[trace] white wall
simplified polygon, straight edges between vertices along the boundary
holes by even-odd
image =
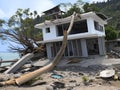
[[[47,51],[46,49],[47,53],[47,58],[51,58],[52,57],[52,53],[51,50],[52,52],[51,47],[51,43],[47,43],[46,46]]]
[[[74,37],[78,36],[76,37],[81,36],[83,36],[87,34],[97,34],[99,36],[105,36],[105,31],[101,32],[102,31],[95,30],[94,23],[94,21],[100,22],[98,23],[102,26],[103,26],[104,29],[104,21],[103,21],[97,17],[88,17],[87,20],[88,32],[84,33],[81,33],[69,35],[71,37],[76,36]],[[57,32],[56,27],[55,25],[50,25],[52,26],[48,26],[44,28],[43,28],[42,32],[43,30],[43,38],[44,42],[46,40],[58,39],[62,37],[61,36],[57,36]],[[46,28],[47,28],[50,27],[50,33],[46,33]]]
[[[87,21],[88,33],[94,34],[95,32],[94,26],[94,22],[93,18],[87,18]]]
[[[100,36],[105,36],[104,23],[100,20],[97,18],[95,17],[91,18],[93,17],[87,19],[88,31],[88,32],[92,34],[98,34]],[[94,21],[98,22],[100,26],[101,25],[103,27],[103,31],[99,31],[95,29],[94,22]]]
[[[56,29],[55,25],[51,25],[53,26],[49,26],[42,29],[43,35],[43,40],[49,40],[57,38],[56,37]],[[48,28],[50,28],[50,33],[46,33],[46,28],[50,27]]]
[[[105,30],[104,25],[107,24],[106,22],[102,20],[98,17],[93,17],[93,20],[99,23],[99,26],[100,24],[103,28],[103,31],[96,30],[94,26],[95,34],[98,34],[100,36],[105,36]]]

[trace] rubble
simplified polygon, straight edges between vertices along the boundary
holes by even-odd
[[[48,82],[39,80],[31,84],[31,86],[43,85],[44,85]]]
[[[59,82],[54,82],[52,85],[54,89],[66,88],[65,87],[65,83]]]
[[[26,87],[31,87],[40,86],[46,88],[46,90],[59,90],[63,89],[68,90],[76,90],[76,88],[81,87],[83,87],[87,85],[87,87],[91,87],[97,85],[103,86],[104,85],[113,85],[110,83],[114,83],[114,85],[116,81],[117,81],[119,80],[110,79],[108,80],[100,78],[95,78],[98,72],[103,71],[100,69],[105,69],[105,65],[104,68],[100,68],[103,66],[101,65],[94,65],[87,67],[82,67],[78,66],[80,67],[73,66],[65,67],[67,66],[63,67],[57,67],[53,70],[46,73],[33,80],[30,81],[30,84],[29,82],[25,84],[26,85],[28,86]],[[29,70],[21,73],[22,69],[21,71],[14,74],[0,74],[0,81],[8,80],[12,78],[20,77],[21,75],[29,72]],[[62,75],[64,77],[62,78],[54,78],[50,76],[54,74],[58,75]],[[97,70],[99,71],[94,71],[94,69],[92,70],[92,66],[93,68],[98,67]],[[91,72],[92,72],[95,74],[91,74]],[[106,69],[108,68],[106,65]],[[36,69],[38,68],[37,66]],[[90,67],[91,67],[90,69],[89,67]],[[67,68],[67,72],[66,70]],[[24,84],[23,86],[24,87]]]
[[[14,73],[16,71],[21,67],[29,60],[35,55],[33,53],[29,53],[25,55],[19,60],[14,64],[7,70],[5,72],[6,74],[10,73]]]

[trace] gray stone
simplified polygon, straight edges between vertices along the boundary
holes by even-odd
[[[1,73],[5,71],[7,69],[5,68],[0,68],[0,71]]]
[[[52,86],[53,86],[54,89],[65,88],[65,83],[59,82],[54,82]]]
[[[23,74],[21,73],[17,73],[19,74],[14,74],[14,77],[17,78],[21,76]]]
[[[32,66],[32,64],[26,64],[22,67],[25,68],[31,68]]]
[[[54,90],[54,89],[51,85],[47,85],[46,88],[46,90]]]

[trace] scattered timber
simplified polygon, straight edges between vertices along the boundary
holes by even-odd
[[[0,67],[2,67],[2,63],[14,63],[18,61],[18,59],[13,59],[15,60],[1,60],[0,63]]]
[[[17,62],[19,60],[17,59],[13,60],[4,60],[0,61],[0,63],[6,63]]]

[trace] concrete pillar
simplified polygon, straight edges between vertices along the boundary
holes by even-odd
[[[51,43],[47,43],[46,46],[47,54],[47,58],[52,58],[52,53],[51,50],[52,52],[51,47]]]
[[[106,51],[105,50],[105,44],[104,37],[98,37],[98,41],[99,53],[101,55],[105,55]]]
[[[81,39],[81,44],[82,56],[84,57],[88,57],[88,52],[86,43],[86,39]]]
[[[95,33],[95,31],[94,22],[92,18],[88,18],[87,21],[88,32],[91,33]]]

